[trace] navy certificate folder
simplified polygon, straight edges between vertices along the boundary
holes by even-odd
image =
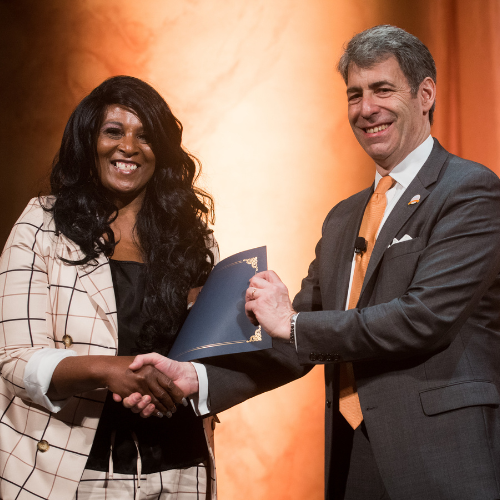
[[[245,293],[248,287],[250,278],[258,272],[267,270],[267,260],[266,247],[260,247],[238,253],[219,262],[213,269],[189,314],[168,355],[169,358],[179,361],[189,361],[202,358],[272,348],[272,338],[259,327],[253,326],[245,315]]]

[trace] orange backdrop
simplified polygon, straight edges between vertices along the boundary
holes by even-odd
[[[376,24],[393,23],[419,36],[430,47],[438,66],[438,93],[434,135],[454,153],[483,163],[499,173],[500,100],[496,92],[500,87],[500,9],[498,0],[426,0],[407,2],[396,0],[272,0],[143,0],[83,0],[5,1],[0,2],[1,128],[0,141],[2,161],[0,239],[2,243],[27,201],[43,188],[66,121],[77,102],[106,77],[125,73],[149,81],[166,99],[185,127],[184,145],[201,159],[205,168],[201,183],[215,196],[217,220],[215,230],[224,257],[247,248],[267,244],[269,263],[289,286],[292,295],[297,292],[318,239],[323,218],[335,203],[372,182],[374,167],[357,144],[347,123],[344,83],[334,69],[344,42],[357,32]],[[220,498],[321,499],[323,484],[323,399],[322,369],[316,367],[306,378],[222,413],[216,436]]]

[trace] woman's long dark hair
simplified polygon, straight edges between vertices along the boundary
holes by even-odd
[[[211,231],[207,226],[209,220],[213,223],[213,200],[209,195],[193,185],[199,174],[199,162],[181,147],[182,126],[161,96],[149,85],[139,79],[127,76],[117,76],[106,80],[81,101],[71,116],[65,129],[60,150],[54,161],[51,176],[51,192],[56,201],[46,204],[45,209],[53,214],[56,230],[78,244],[86,256],[83,260],[68,263],[75,265],[92,264],[101,252],[108,257],[112,256],[116,244],[110,224],[117,216],[117,208],[101,184],[96,165],[96,141],[108,105],[122,105],[133,111],[141,121],[155,157],[155,171],[147,186],[142,207],[138,214],[135,229],[147,268],[147,282],[145,304],[148,318],[143,327],[138,342],[140,351],[167,354],[186,315],[187,295],[190,288],[200,286],[204,283],[213,265],[213,253],[206,247]]]

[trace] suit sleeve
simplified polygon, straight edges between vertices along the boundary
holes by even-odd
[[[24,385],[25,366],[33,355],[42,348],[50,347],[48,339],[50,335],[48,328],[47,313],[48,282],[47,265],[48,250],[44,248],[44,239],[49,231],[44,222],[44,212],[35,198],[29,204],[15,225],[8,239],[0,260],[0,368],[5,387],[13,394],[23,399],[30,400],[29,395]]]
[[[338,361],[351,361],[374,358],[402,358],[433,352],[447,347],[463,325],[475,311],[486,292],[497,278],[500,268],[500,181],[490,170],[475,167],[456,182],[436,211],[434,219],[425,223],[432,224],[426,244],[419,255],[414,274],[404,292],[383,303],[346,311],[317,311],[300,313],[297,323],[298,354],[301,363],[311,363],[310,352],[322,352],[330,354]],[[296,300],[297,304],[316,304],[317,300],[312,299],[318,278],[314,262],[310,274]],[[399,273],[397,266],[391,270],[393,283]],[[317,261],[321,256],[321,241],[317,250]]]
[[[293,345],[273,340],[273,348],[249,353],[241,353],[228,356],[223,356],[202,360],[207,370],[210,407],[211,414],[218,413],[259,394],[269,391],[292,381],[306,374],[312,367],[301,366],[298,361],[297,354]]]

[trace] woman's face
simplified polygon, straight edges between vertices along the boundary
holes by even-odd
[[[155,156],[150,146],[149,139],[145,135],[141,121],[130,109],[119,105],[109,105],[106,110],[103,122],[100,128],[97,140],[97,169],[101,183],[113,196],[115,202],[119,208],[133,201],[142,202],[147,184],[153,175],[155,168]]]

